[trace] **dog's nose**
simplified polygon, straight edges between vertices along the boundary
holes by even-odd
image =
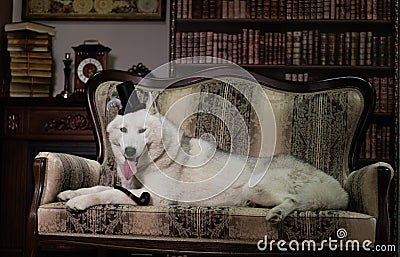
[[[136,148],[132,147],[126,147],[125,150],[125,155],[128,157],[134,157],[136,153]]]

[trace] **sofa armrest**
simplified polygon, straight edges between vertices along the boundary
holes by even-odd
[[[350,198],[349,205],[350,210],[370,215],[378,218],[380,209],[379,202],[381,200],[387,200],[387,196],[390,182],[393,177],[394,172],[392,167],[386,163],[380,162],[378,163],[366,166],[358,170],[352,172],[349,176],[345,184],[345,188],[349,194]],[[382,197],[385,199],[378,199]]]
[[[351,173],[348,178],[345,184],[345,188],[349,194],[349,210],[371,215],[377,219],[377,229],[376,233],[378,242],[384,243],[388,241],[389,231],[389,214],[388,210],[389,202],[389,190],[391,181],[394,175],[394,171],[390,164],[379,162],[362,168]]]
[[[43,182],[42,185],[35,185],[35,187],[42,186],[42,193],[40,199],[40,205],[53,202],[56,200],[58,193],[68,189],[75,189],[94,186],[99,184],[100,176],[100,164],[96,161],[68,154],[60,153],[40,152],[35,158],[34,162],[39,162],[41,168],[36,171],[43,174],[33,174],[36,176],[42,177]]]

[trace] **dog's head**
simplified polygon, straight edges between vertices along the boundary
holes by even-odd
[[[155,108],[146,108],[123,114],[119,114],[108,124],[107,129],[112,150],[118,164],[126,180],[130,180],[136,172],[136,165],[139,158],[143,153],[145,151],[147,142],[151,142],[155,140],[153,137],[157,137],[158,133],[154,130],[160,127],[160,120],[156,112]],[[152,106],[151,104],[147,103],[146,106]]]

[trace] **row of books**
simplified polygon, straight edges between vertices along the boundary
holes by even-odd
[[[392,20],[391,6],[393,5],[392,0],[318,0],[311,1],[305,0],[295,1],[290,0],[286,1],[283,1],[287,3],[286,10],[286,20],[309,19],[343,20]]]
[[[288,81],[299,82],[308,82],[310,80],[309,73],[285,73],[284,78],[284,79]]]
[[[370,83],[374,86],[376,94],[376,99],[375,112],[380,113],[392,113],[394,109],[394,81],[393,77],[371,77],[373,78],[369,78]]]
[[[26,22],[20,23],[12,23],[5,26],[7,34],[7,47],[11,60],[10,65],[11,75],[11,79],[8,90],[8,96],[19,97],[46,97],[50,96],[53,79],[52,36],[54,35],[54,28],[42,24]]]
[[[391,135],[391,127],[387,126],[379,125],[381,124],[372,123],[367,131],[366,138],[360,152],[360,158],[369,159],[392,160],[393,156],[391,156],[390,151],[393,140],[390,135]]]
[[[199,0],[183,0],[176,3],[176,15],[178,19],[269,19],[278,19],[287,20],[308,19],[319,20],[323,19],[334,20],[350,19],[355,20],[392,20],[391,6],[393,5],[392,0],[313,0],[300,0],[296,1],[292,0]]]
[[[393,113],[394,109],[394,81],[393,77],[372,77],[368,79],[371,84],[375,88],[376,96],[375,113]],[[314,80],[308,73],[285,73],[284,78],[285,80],[299,82],[306,82]]]
[[[175,56],[177,60],[181,58],[197,56],[211,56],[225,59],[240,64],[296,65],[334,65],[357,66],[391,66],[393,62],[390,49],[393,47],[393,36],[378,36],[370,31],[355,31],[332,33],[325,33],[318,30],[291,31],[285,32],[261,32],[260,30],[243,28],[241,33],[237,34],[197,31],[192,32],[178,31],[175,35]],[[203,59],[197,59],[200,63],[211,59]]]

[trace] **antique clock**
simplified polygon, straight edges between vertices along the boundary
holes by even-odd
[[[96,40],[87,40],[82,44],[76,47],[72,47],[75,52],[75,65],[74,72],[75,72],[74,79],[74,93],[80,94],[84,92],[86,83],[91,76],[97,72],[102,70],[107,69],[107,64],[108,54],[111,50],[110,48],[102,45]]]

